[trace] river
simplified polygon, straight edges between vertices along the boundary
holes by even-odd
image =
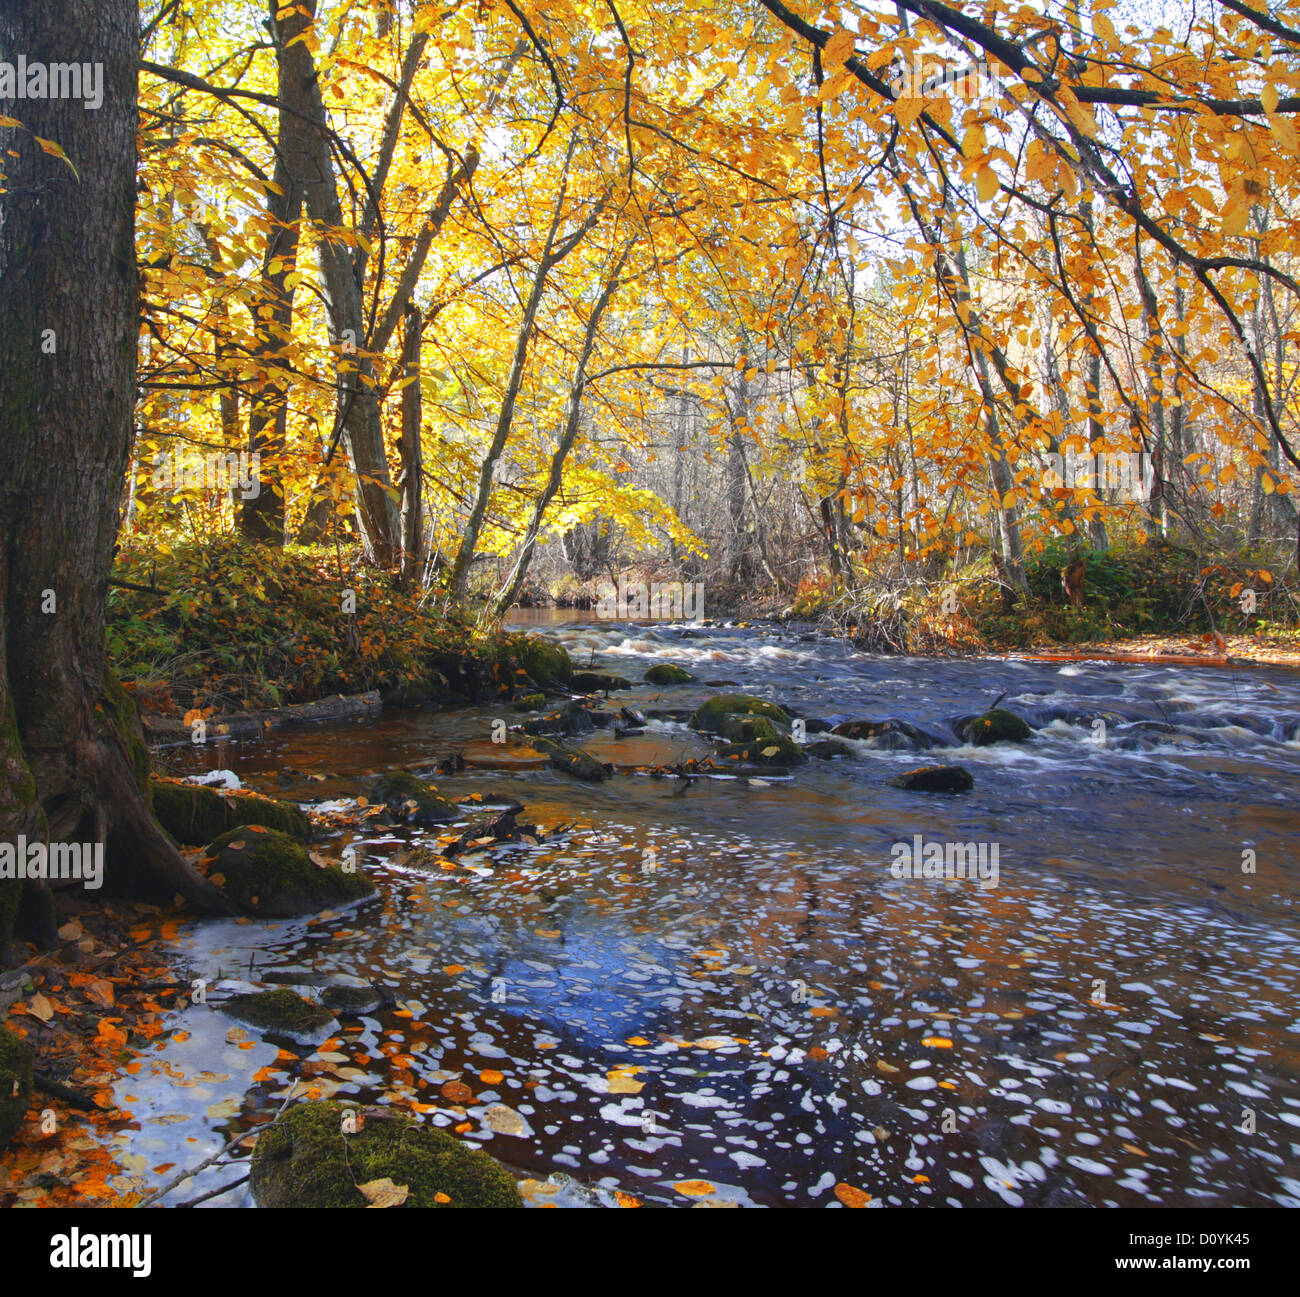
[[[378,832],[355,839],[384,901],[325,921],[193,923],[175,946],[195,975],[234,986],[365,978],[398,1001],[294,1060],[200,1004],[175,1017],[152,1066],[118,1088],[139,1122],[121,1149],[149,1186],[156,1161],[191,1163],[278,1106],[293,1079],[366,1103],[405,1100],[538,1180],[562,1171],[594,1192],[557,1191],[556,1201],[611,1201],[615,1190],[652,1205],[828,1206],[845,1184],[879,1205],[1300,1206],[1300,947],[1296,942],[1300,817],[1300,675],[1284,670],[869,657],[809,628],[610,624],[553,612],[518,618],[566,644],[576,664],[640,679],[649,665],[670,661],[719,686],[638,687],[614,699],[640,709],[686,709],[719,691],[759,693],[814,721],[899,718],[934,740],[928,752],[896,734],[853,744],[854,757],[809,761],[787,777],[654,779],[635,768],[707,753],[708,745],[680,722],[653,719],[642,736],[591,735],[582,744],[621,773],[589,785],[547,769],[470,771],[434,780],[446,797],[517,798],[541,827],[571,826],[553,840],[465,856],[456,870],[416,870],[393,861],[417,831]],[[310,804],[349,808],[376,772],[490,747],[493,720],[522,719],[500,706],[408,711],[181,755],[187,769],[227,768],[253,789]],[[914,839],[996,847],[997,883],[894,876],[890,863]],[[1026,745],[961,746],[950,725],[1001,696],[1037,729]],[[886,783],[892,774],[938,760],[964,764],[976,785],[961,796],[904,792]],[[514,1110],[522,1133],[492,1133],[481,1118],[496,1103]],[[454,1113],[438,1088],[455,1077],[470,1083],[474,1100]]]

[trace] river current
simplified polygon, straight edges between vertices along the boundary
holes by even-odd
[[[786,704],[808,722],[895,718],[913,728],[850,744],[854,755],[799,765],[788,777],[652,778],[640,768],[708,754],[709,745],[678,720],[654,717],[640,736],[599,731],[579,741],[620,773],[586,785],[547,768],[470,770],[433,780],[450,799],[519,800],[548,838],[460,857],[454,870],[402,864],[411,843],[437,844],[437,833],[403,829],[341,834],[382,887],[382,903],[311,921],[193,923],[177,942],[177,957],[215,990],[368,981],[394,1001],[309,1046],[283,1052],[204,1004],[177,1014],[148,1065],[118,1088],[139,1128],[123,1133],[121,1154],[143,1188],[161,1183],[156,1163],[191,1164],[278,1108],[291,1083],[362,1103],[413,1102],[424,1121],[455,1128],[534,1181],[529,1201],[752,1206],[838,1205],[1300,1206],[1300,915],[1300,674],[1286,670],[863,656],[808,628],[584,622],[579,614],[538,618],[580,666],[641,679],[647,666],[669,661],[716,685],[638,686],[612,700],[646,712],[687,710],[718,691],[752,693]],[[522,719],[503,705],[408,711],[178,755],[182,770],[228,769],[250,789],[347,812],[376,773],[403,766],[427,773],[456,752],[491,757],[493,721]],[[997,858],[996,882],[896,875],[890,864],[916,839],[982,847]],[[1027,744],[963,747],[952,726],[999,699],[1036,728]],[[901,771],[941,761],[971,770],[975,788],[959,796],[901,791],[886,782]],[[454,1079],[473,1091],[454,1105],[441,1092]]]

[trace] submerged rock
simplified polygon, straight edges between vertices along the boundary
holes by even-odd
[[[150,781],[153,810],[158,821],[177,842],[193,846],[203,845],[225,831],[241,825],[258,824],[307,842],[312,836],[311,824],[306,814],[295,804],[250,794],[224,795],[198,784],[178,784],[153,777]]]
[[[830,733],[845,738],[874,741],[876,746],[889,750],[912,749],[922,750],[935,746],[935,738],[908,722],[895,718],[882,720],[865,719],[849,721],[835,726]]]
[[[256,1027],[272,1040],[279,1039],[302,1045],[311,1044],[327,1036],[335,1023],[334,1013],[330,1009],[306,999],[285,988],[272,991],[255,992],[233,996],[219,1006],[224,1013],[240,1022]]]
[[[889,780],[890,785],[904,790],[951,793],[970,791],[974,785],[973,775],[962,766],[937,765],[918,768],[904,773]]]
[[[33,1058],[31,1049],[24,1041],[7,1028],[0,1026],[0,1150],[7,1146],[22,1124],[28,1107],[33,1086]]]
[[[410,823],[425,825],[449,823],[461,817],[458,808],[441,796],[434,787],[409,772],[398,770],[381,775],[370,788],[369,797],[372,802],[384,804],[393,814]]]
[[[1004,742],[1022,743],[1032,737],[1033,730],[1022,718],[1011,712],[1001,708],[995,708],[984,714],[965,721],[958,728],[958,732],[964,741],[973,746],[983,746]]]
[[[350,1108],[336,1101],[300,1103],[260,1135],[251,1162],[251,1185],[255,1201],[262,1208],[366,1208],[371,1204],[358,1186],[389,1180],[402,1200],[392,1205],[409,1208],[515,1208],[524,1205],[514,1178],[493,1158],[446,1133],[390,1109],[351,1110],[360,1129],[344,1134],[344,1115]]]
[[[569,687],[575,691],[584,693],[601,692],[607,693],[614,690],[624,690],[633,688],[632,682],[627,678],[611,674],[592,672],[576,672],[570,678]]]
[[[609,773],[604,764],[583,749],[571,749],[551,740],[541,737],[534,737],[531,742],[535,749],[547,755],[552,766],[563,772],[585,781],[594,782],[604,780]]]
[[[656,665],[648,669],[643,676],[646,683],[658,685],[670,685],[694,683],[698,678],[679,666],[665,663]]]
[[[320,996],[322,1004],[341,1016],[354,1017],[372,1013],[379,1009],[391,1006],[396,998],[386,989],[367,984],[359,986],[328,986],[322,989]]]
[[[820,759],[829,759],[842,756],[849,757],[856,757],[857,753],[847,744],[837,739],[829,738],[815,741],[804,748],[805,754]]]
[[[735,694],[717,695],[703,704],[694,712],[689,723],[692,729],[721,734],[725,717],[732,715],[748,715],[765,717],[784,725],[789,725],[790,716],[784,709],[776,704],[752,696]]]
[[[244,826],[224,834],[206,847],[207,878],[243,913],[280,918],[307,914],[374,894],[375,887],[360,871],[348,871],[311,851],[286,835],[258,826]]]

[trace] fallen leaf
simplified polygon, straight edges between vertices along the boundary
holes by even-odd
[[[705,1180],[688,1180],[674,1183],[671,1187],[680,1194],[690,1197],[702,1197],[716,1193],[716,1187]]]
[[[872,1199],[872,1195],[841,1181],[835,1186],[834,1193],[841,1203],[850,1208],[864,1208]]]
[[[38,991],[27,1002],[27,1009],[29,1013],[46,1023],[50,1022],[54,1013],[54,1007],[50,1000]]]
[[[400,1206],[406,1202],[410,1194],[409,1186],[395,1184],[391,1178],[386,1177],[369,1181],[357,1186],[371,1208],[388,1208]]]

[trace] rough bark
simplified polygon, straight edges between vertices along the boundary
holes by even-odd
[[[105,842],[106,887],[137,891],[150,886],[181,893],[201,908],[225,909],[215,891],[188,866],[151,816],[147,802],[147,761],[133,704],[109,676],[104,652],[107,592],[123,482],[132,443],[139,288],[134,239],[137,102],[138,15],[135,0],[6,0],[0,11],[0,50],[24,52],[29,61],[102,63],[104,104],[94,112],[75,99],[31,99],[21,105],[23,128],[0,131],[7,190],[0,202],[0,718],[0,841],[47,834],[50,841]],[[37,147],[33,135],[57,141],[77,170]],[[15,887],[5,881],[0,910],[12,919]]]

